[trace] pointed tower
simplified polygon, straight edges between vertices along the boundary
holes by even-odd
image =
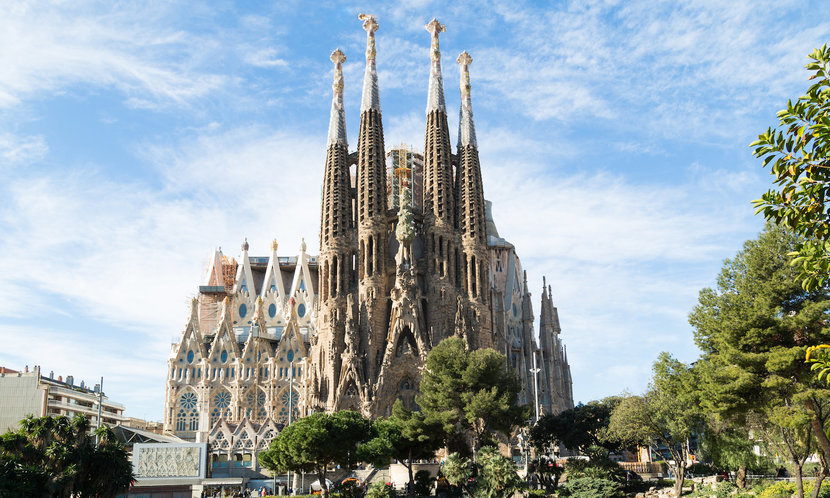
[[[472,62],[472,57],[465,51],[458,56],[457,61],[460,67],[460,79],[461,101],[457,152],[459,160],[456,175],[456,186],[455,191],[457,200],[456,215],[461,236],[462,262],[464,281],[462,287],[478,317],[477,330],[468,332],[477,334],[475,347],[490,347],[492,343],[492,326],[488,307],[489,281],[489,255],[486,238],[485,213],[485,205],[480,165],[471,103],[469,66]]]
[[[327,394],[334,390],[340,367],[340,353],[334,350],[343,342],[342,318],[345,314],[346,296],[351,286],[352,277],[351,267],[356,248],[352,225],[352,201],[350,195],[350,176],[343,101],[343,80],[342,65],[346,58],[340,49],[333,51],[330,58],[334,65],[333,97],[332,101],[322,199],[319,268],[319,317],[318,341],[320,345],[315,365],[323,394],[318,401],[323,408],[328,401]]]
[[[556,392],[556,387],[551,381],[553,374],[554,366],[555,335],[553,329],[553,325],[552,306],[545,277],[543,277],[543,291],[541,299],[541,307],[539,333],[539,343],[538,360],[537,365],[540,370],[539,375],[540,408],[546,414],[552,413],[552,408]]]
[[[367,33],[366,62],[363,85],[358,146],[357,185],[357,238],[359,246],[359,301],[365,304],[365,313],[361,310],[361,323],[363,346],[368,355],[369,378],[374,378],[380,363],[386,335],[387,312],[388,308],[387,291],[393,268],[387,249],[388,225],[386,191],[386,172],[384,142],[375,58],[375,33],[378,29],[378,24],[373,16],[361,14],[360,18]]]
[[[425,137],[424,160],[423,221],[426,268],[426,288],[431,309],[427,310],[429,330],[434,345],[453,333],[453,321],[446,318],[456,314],[456,288],[460,287],[463,279],[459,264],[461,259],[457,244],[457,235],[455,231],[455,216],[452,160],[441,69],[441,56],[439,46],[439,34],[446,28],[434,19],[426,27],[431,36],[431,67],[429,79]]]

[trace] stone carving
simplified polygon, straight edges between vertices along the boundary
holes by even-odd
[[[142,478],[155,477],[198,477],[200,473],[200,452],[201,448],[193,446],[172,446],[166,445],[157,447],[144,447],[138,446],[137,457],[137,464],[135,468],[135,475]]]

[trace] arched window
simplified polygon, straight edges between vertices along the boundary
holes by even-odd
[[[198,397],[191,391],[185,391],[179,398],[179,409],[176,424],[176,431],[194,431],[198,430],[198,409],[197,411]]]
[[[266,404],[266,396],[264,392],[260,391],[256,392],[253,388],[248,391],[246,398],[246,402],[245,415],[252,420],[263,420],[267,417]]]
[[[210,422],[212,427],[220,417],[227,419],[231,417],[230,405],[231,401],[231,396],[229,392],[224,390],[221,390],[215,394],[212,400],[212,408],[210,416]]]
[[[287,424],[288,422],[289,405],[291,405],[292,418],[292,422],[299,418],[299,411],[298,407],[299,403],[299,396],[296,391],[292,392],[289,399],[289,392],[286,388],[279,397],[281,407],[277,418],[279,423]]]

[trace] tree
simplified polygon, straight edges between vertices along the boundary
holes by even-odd
[[[788,431],[795,429],[794,423],[804,414],[802,421],[810,424],[812,434],[826,456],[830,453],[830,444],[824,431],[827,416],[828,394],[812,377],[804,360],[807,347],[829,342],[830,332],[826,318],[830,305],[827,284],[806,291],[799,283],[797,270],[789,264],[789,254],[804,242],[803,238],[784,227],[769,223],[757,239],[748,241],[734,259],[726,260],[718,277],[716,289],[706,288],[700,291],[699,302],[688,318],[695,331],[695,341],[704,354],[696,367],[702,394],[700,398],[702,407],[719,420],[737,427],[743,427],[755,420],[755,426],[774,424],[785,430],[757,432],[761,435],[781,437]],[[771,439],[766,444],[779,444]]]
[[[680,496],[685,477],[685,473],[689,454],[687,442],[690,437],[698,432],[701,425],[701,412],[695,398],[693,386],[696,382],[691,369],[666,353],[661,353],[654,365],[652,381],[648,390],[643,396],[625,396],[612,413],[608,430],[609,437],[620,442],[647,445],[658,451],[665,448],[673,458],[669,463],[673,471],[675,479],[674,490],[676,496]]]
[[[587,448],[594,446],[604,447],[609,451],[616,451],[620,446],[614,442],[609,441],[605,435],[613,409],[620,401],[620,397],[609,397],[599,401],[592,401],[587,404],[581,404],[557,414],[548,414],[539,419],[530,432],[533,443],[537,448],[546,448],[555,444],[561,444],[572,450],[577,450],[584,453]]]
[[[372,462],[377,466],[383,466],[387,464],[390,458],[396,459],[406,467],[409,475],[408,486],[408,494],[414,497],[414,485],[413,464],[415,460],[432,458],[441,443],[440,433],[442,428],[436,422],[428,423],[423,413],[406,409],[399,399],[393,405],[392,416],[388,418],[379,418],[373,422],[371,439],[360,446],[359,456],[362,461]]]
[[[315,472],[321,484],[323,497],[328,498],[328,490],[326,485],[327,467],[331,465],[339,465],[350,468],[358,461],[359,445],[370,437],[371,423],[355,411],[346,410],[330,414],[322,413],[314,413],[291,424],[281,431],[271,444],[270,448],[259,455],[260,464],[272,471]]]
[[[787,108],[778,113],[779,129],[768,128],[752,145],[755,156],[763,160],[764,168],[770,164],[775,186],[754,202],[757,210],[768,220],[787,226],[804,238],[792,251],[793,263],[799,270],[799,277],[805,289],[811,290],[826,284],[830,270],[830,209],[825,206],[830,197],[830,79],[830,49],[826,44],[810,53],[806,68],[813,73],[809,80],[818,80],[795,103],[788,101]]]
[[[109,428],[103,427],[95,431],[95,437],[89,434],[90,423],[82,414],[70,419],[64,416],[56,417],[28,417],[22,421],[20,430],[0,435],[0,496],[102,497],[115,495],[128,489],[133,479],[132,470],[128,454]]]
[[[512,428],[524,421],[529,413],[527,407],[517,405],[518,395],[521,389],[520,381],[513,370],[508,370],[505,356],[491,349],[482,349],[467,351],[464,341],[456,336],[444,340],[432,349],[427,357],[426,368],[420,384],[420,393],[416,400],[429,423],[438,423],[443,429],[445,440],[453,450],[466,451],[467,440],[471,440],[473,452],[485,444],[494,442],[492,434],[496,432],[509,436]]]
[[[492,498],[509,497],[524,487],[524,481],[519,477],[514,462],[500,454],[496,448],[487,445],[480,450],[476,463],[456,453],[449,454],[443,466],[442,471],[448,482],[453,485],[462,487],[469,495],[475,498]]]

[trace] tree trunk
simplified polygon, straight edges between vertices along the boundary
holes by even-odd
[[[803,485],[803,466],[798,464],[794,465],[795,469],[797,490],[796,488],[798,498],[804,498]]]
[[[684,484],[685,478],[685,467],[682,463],[674,466],[675,475],[674,492],[676,497],[680,497],[682,494],[682,489]]]
[[[821,485],[825,477],[825,473],[823,471],[818,474],[814,480],[814,484],[813,491],[811,495],[812,498],[817,498],[821,490]]]
[[[329,492],[327,484],[326,479],[327,470],[325,465],[321,466],[323,467],[318,466],[317,469],[318,480],[320,484],[321,488],[321,498],[329,498]]]
[[[408,470],[408,475],[409,479],[408,483],[408,490],[407,492],[408,496],[413,497],[415,496],[414,484],[413,469],[413,465],[411,457],[412,453],[412,450],[409,450],[409,457],[406,466]]]
[[[825,460],[830,461],[830,441],[824,431],[824,427],[823,421],[819,419],[817,411],[812,399],[808,398],[805,402],[805,405],[810,416],[811,425],[821,448],[824,454]]]
[[[747,467],[746,465],[739,465],[736,476],[736,484],[739,489],[745,489],[746,485]]]

